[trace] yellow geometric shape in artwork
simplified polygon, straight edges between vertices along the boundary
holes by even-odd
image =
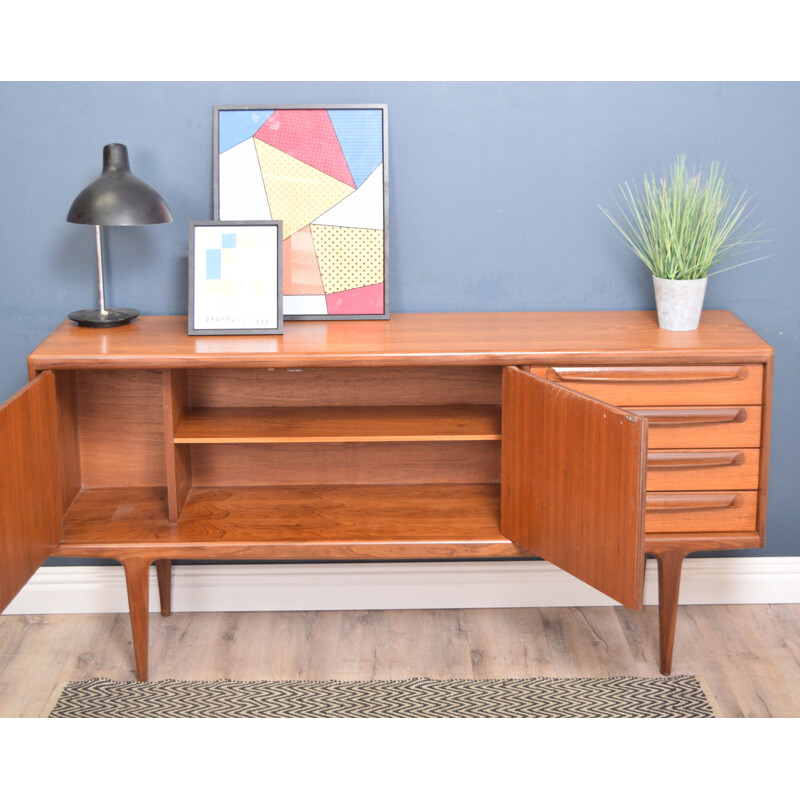
[[[259,140],[254,139],[261,171],[273,220],[283,220],[283,239],[287,238],[313,221],[354,191],[352,187]]]
[[[379,230],[319,225],[310,225],[318,260],[325,293],[329,294],[379,283],[384,280],[384,260],[383,231]]]
[[[208,280],[205,284],[205,290],[208,295],[211,295],[223,297],[230,297],[235,295],[236,291],[236,280],[217,279],[219,280]]]

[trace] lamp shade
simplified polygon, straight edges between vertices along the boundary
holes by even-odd
[[[105,226],[136,226],[171,222],[173,218],[166,203],[159,193],[148,184],[134,176],[130,170],[126,145],[114,143],[105,146],[103,152],[103,170],[101,176],[81,191],[72,204],[67,216],[67,222]]]

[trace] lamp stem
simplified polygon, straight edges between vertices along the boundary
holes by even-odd
[[[103,261],[101,227],[100,225],[95,225],[95,234],[97,261],[99,300],[99,306],[100,314],[107,314],[105,305],[104,292]]]

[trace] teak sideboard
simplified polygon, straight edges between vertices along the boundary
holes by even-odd
[[[169,614],[173,559],[351,560],[500,559],[540,556],[635,610],[642,606],[645,553],[658,559],[661,671],[670,672],[682,560],[690,552],[764,545],[773,349],[728,311],[706,311],[696,332],[659,330],[654,312],[555,312],[396,314],[389,321],[289,321],[282,336],[188,336],[186,317],[142,317],[125,327],[92,330],[65,321],[29,357],[30,383],[0,408],[0,442],[4,463],[0,493],[0,609],[4,609],[48,556],[95,557],[121,561],[126,575],[138,679],[148,679],[148,569],[156,564],[162,613]]]

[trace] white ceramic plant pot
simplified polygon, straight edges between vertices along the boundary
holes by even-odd
[[[686,331],[698,329],[706,288],[707,278],[691,280],[678,280],[664,279],[653,276],[653,280],[659,325],[663,329],[675,331]]]

